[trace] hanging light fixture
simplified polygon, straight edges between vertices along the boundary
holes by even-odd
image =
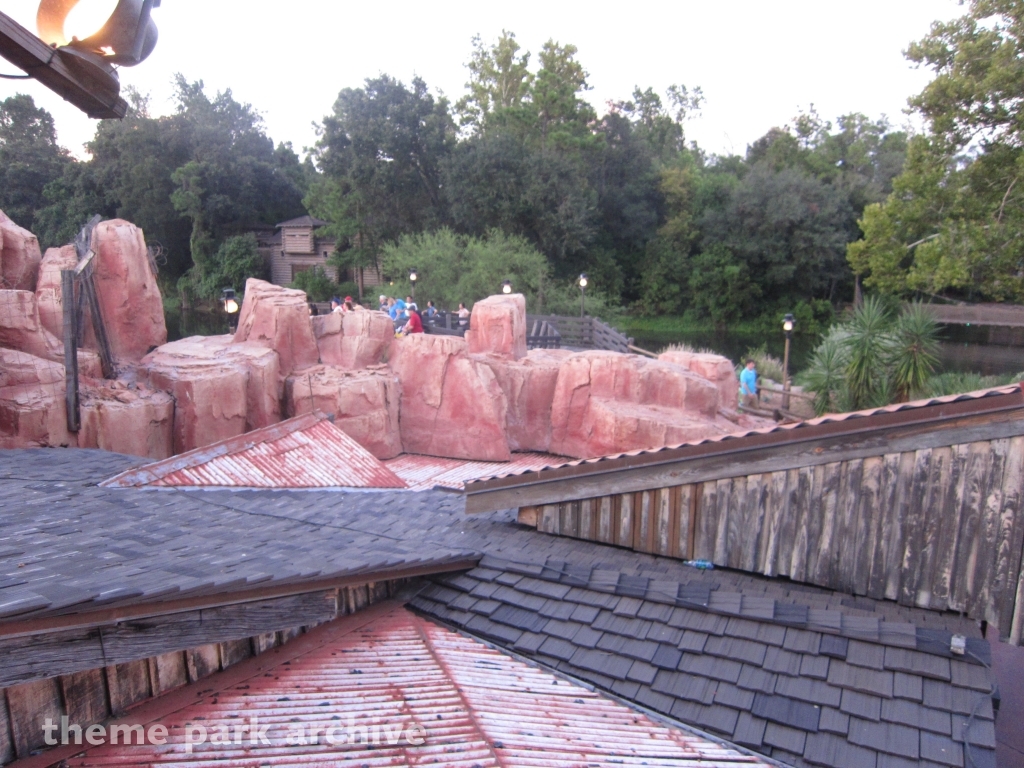
[[[100,67],[104,65],[135,66],[148,57],[156,45],[158,33],[150,14],[153,8],[160,6],[160,0],[41,0],[37,13],[37,27],[40,39],[59,50],[81,57]]]

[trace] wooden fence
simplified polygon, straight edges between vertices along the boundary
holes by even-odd
[[[695,460],[691,472],[674,469],[679,484],[654,483],[587,498],[581,493],[556,503],[520,507],[519,522],[535,525],[539,531],[597,541],[669,557],[710,560],[716,565],[791,579],[854,594],[937,610],[955,610],[997,626],[1002,636],[1019,645],[1024,627],[1024,411],[953,421],[938,430],[909,427],[901,438],[866,434],[848,447],[823,442],[773,463],[751,455],[742,471],[743,457],[702,471]],[[582,490],[583,478],[572,480]]]
[[[566,347],[589,349],[598,349],[628,353],[631,340],[613,328],[594,317],[579,317],[527,314],[527,328],[531,329],[537,324],[547,323],[561,335],[561,346]]]

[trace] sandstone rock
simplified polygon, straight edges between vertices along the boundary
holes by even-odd
[[[174,401],[169,394],[117,380],[86,383],[80,388],[81,408],[81,428],[78,434],[78,447],[95,448],[125,454],[160,459],[170,457],[173,452],[173,427]]]
[[[351,370],[379,364],[394,337],[394,324],[386,313],[375,311],[361,311],[349,312],[343,316],[343,332],[340,366]]]
[[[0,348],[0,448],[23,448],[27,447],[73,445],[75,440],[67,431],[65,404],[64,367],[60,364],[18,351]]]
[[[138,361],[152,349],[166,343],[167,335],[161,296],[150,261],[142,230],[127,221],[116,219],[98,223],[93,231],[92,247],[96,254],[92,267],[100,310],[113,357],[118,360]],[[86,312],[86,340],[95,346],[88,312]]]
[[[567,358],[560,368],[552,404],[552,431],[551,452],[581,458],[587,458],[641,449],[653,449],[737,430],[737,426],[718,416],[718,390],[711,382],[670,363],[609,352],[583,352]]]
[[[720,407],[730,411],[736,410],[738,405],[738,378],[733,363],[727,358],[716,354],[681,351],[669,351],[659,355],[658,359],[678,365],[714,383],[719,391]]]
[[[0,346],[18,350],[56,362],[63,361],[63,345],[54,334],[47,330],[41,321],[34,293],[27,290],[0,290]]]
[[[260,344],[250,343],[234,343],[231,335],[209,337],[195,336],[169,343],[155,350],[142,361],[139,372],[153,387],[169,392],[175,399],[174,436],[174,454],[281,421],[280,405],[282,388],[277,352]]]
[[[14,290],[0,290],[0,346],[18,350],[60,364],[63,371],[64,351],[62,342],[44,326],[34,294],[28,291]],[[100,361],[97,353],[84,349],[78,349],[79,376],[99,378],[102,374]]]
[[[238,343],[250,341],[275,350],[279,354],[281,376],[285,377],[298,370],[319,363],[319,354],[307,303],[306,294],[302,291],[280,287],[254,278],[248,278],[234,341]]]
[[[347,371],[335,366],[319,365],[292,375],[286,380],[285,389],[286,409],[289,417],[317,410],[334,417],[334,424],[379,459],[393,458],[403,452],[399,429],[399,387],[387,366],[357,371]]]
[[[569,350],[532,350],[521,360],[502,360],[490,355],[480,357],[481,361],[490,367],[504,394],[507,402],[506,428],[509,446],[512,451],[535,451],[546,452],[550,450],[552,417],[551,410],[559,369],[563,360],[572,354]]]
[[[332,312],[326,315],[313,316],[311,320],[321,362],[348,370],[363,368],[381,363],[384,353],[394,337],[394,325],[386,313],[360,310],[344,314]]]
[[[77,264],[77,253],[74,245],[67,245],[60,248],[49,248],[42,258],[35,293],[40,320],[43,326],[58,339],[63,339],[63,306],[61,276],[61,271],[75,268]]]
[[[506,461],[511,458],[506,431],[507,404],[504,393],[490,367],[479,360],[469,358],[466,342],[458,337],[415,334],[395,341],[391,348],[390,363],[402,384],[402,397],[400,425],[403,446],[407,452],[444,457],[490,461]]]
[[[464,334],[471,354],[491,354],[510,359],[519,359],[527,355],[526,333],[526,312],[525,297],[521,294],[498,295],[490,296],[474,304],[470,321],[470,329]]]
[[[40,248],[36,236],[15,223],[0,210],[0,288],[34,291],[36,287],[37,274],[41,260]]]

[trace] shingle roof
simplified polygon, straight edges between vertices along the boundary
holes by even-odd
[[[307,215],[299,217],[276,224],[276,228],[292,228],[317,227],[326,226],[330,223]]]
[[[254,712],[267,727],[262,738],[242,747],[206,742],[187,752],[181,738],[166,745],[98,746],[62,762],[67,766],[163,764],[294,765],[298,763],[339,766],[385,765],[402,766],[433,764],[494,766],[585,765],[589,766],[642,765],[680,768],[695,766],[766,765],[765,761],[684,729],[670,727],[620,703],[398,608],[358,629],[337,637],[347,619],[314,630],[293,645],[275,649],[280,661],[267,661],[250,677],[233,672],[234,684],[218,689],[218,677],[206,678],[202,687],[212,689],[208,696],[157,720],[178,734],[187,722],[202,722],[210,735]],[[409,743],[407,728],[414,722],[424,729],[421,744]],[[362,737],[360,728],[366,728],[370,744],[341,742],[340,736]],[[288,736],[302,733],[304,744],[289,743]],[[334,725],[330,741],[323,734]],[[314,727],[322,734],[312,741]]]
[[[717,570],[680,581],[618,572],[600,564],[551,559],[541,562],[519,562],[486,555],[477,568],[465,574],[439,577],[411,603],[416,609],[604,689],[792,765],[862,765],[879,768],[897,759],[939,761],[951,766],[964,766],[964,733],[968,720],[974,766],[994,764],[995,733],[989,646],[985,640],[969,636],[965,657],[950,653],[951,632],[824,601],[814,592],[781,598],[775,589],[738,590]]]
[[[370,526],[352,528],[331,507],[342,503],[342,493],[256,491],[243,498],[233,491],[108,489],[96,487],[95,481],[139,463],[140,459],[95,451],[39,449],[4,452],[0,480],[0,620],[70,613],[153,601],[222,593],[268,585],[280,585],[398,570],[442,568],[444,564],[477,559],[472,549],[439,545],[425,549],[413,536],[403,539],[381,535]],[[354,513],[375,511],[382,500],[379,492],[345,499],[345,506]],[[406,510],[424,505],[423,518],[443,503],[443,499],[409,497]]]

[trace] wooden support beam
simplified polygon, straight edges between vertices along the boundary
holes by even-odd
[[[74,284],[75,270],[61,270],[61,277],[63,320],[63,335],[66,391],[65,395],[67,428],[69,432],[78,432],[80,428],[80,408],[78,382],[78,366],[77,353],[78,339]]]
[[[82,289],[89,307],[93,330],[96,338],[103,376],[107,379],[112,379],[116,377],[116,371],[108,338],[106,332],[96,291],[92,267],[84,271],[81,280]]]
[[[114,70],[108,72],[100,66],[90,64],[67,52],[49,47],[41,40],[4,13],[0,12],[0,55],[5,59],[83,111],[91,118],[123,118],[127,112],[127,102],[119,97],[119,81]]]

